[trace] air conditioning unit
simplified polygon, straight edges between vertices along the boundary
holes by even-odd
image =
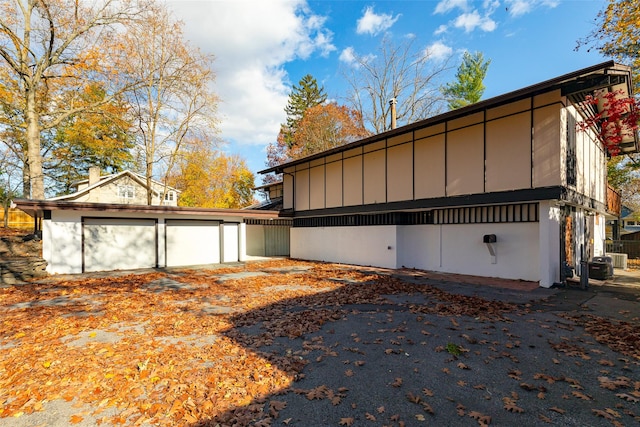
[[[613,267],[625,270],[627,269],[627,265],[628,255],[623,253],[607,253],[606,256],[611,257],[612,261]]]

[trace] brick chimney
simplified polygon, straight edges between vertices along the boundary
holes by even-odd
[[[89,168],[89,180],[88,185],[91,186],[99,182],[100,178],[100,168],[97,166],[93,166]]]

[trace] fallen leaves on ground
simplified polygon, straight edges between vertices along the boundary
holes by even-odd
[[[517,357],[525,344],[508,316],[521,307],[507,303],[448,293],[438,288],[400,280],[389,275],[337,265],[283,260],[227,268],[93,278],[72,281],[58,280],[0,288],[0,308],[4,314],[0,324],[0,417],[17,417],[44,410],[46,402],[59,399],[81,408],[66,421],[70,424],[80,423],[91,417],[101,424],[193,425],[296,425],[296,415],[283,395],[296,395],[308,405],[326,405],[342,412],[332,425],[353,426],[364,421],[385,423],[424,422],[441,414],[441,402],[449,402],[451,413],[472,418],[480,425],[489,425],[493,418],[479,410],[468,410],[454,399],[438,393],[439,381],[458,388],[455,393],[474,393],[479,401],[492,399],[492,384],[476,377],[484,365],[500,360],[511,367],[497,373],[540,402],[553,387],[560,389],[568,401],[592,400],[593,388],[588,394],[579,382],[567,376],[531,372]],[[547,363],[551,366],[573,360],[609,368],[631,365],[638,358],[636,332],[626,325],[589,317],[569,319],[583,325],[597,340],[630,358],[627,362],[593,355],[587,343],[570,341],[558,335],[546,342],[558,355]],[[620,404],[636,404],[640,398],[640,380],[600,373],[595,387],[614,394]],[[350,397],[349,387],[377,375],[380,384],[399,396],[396,401],[376,402],[366,409]],[[354,332],[329,342],[334,323],[359,314],[363,304],[380,317],[370,326],[371,334]],[[442,365],[405,372],[374,372],[379,357],[419,362],[422,353],[442,359]],[[395,324],[387,295],[421,295],[430,303],[397,305],[417,319],[415,325]],[[344,367],[335,371],[341,384],[302,386],[310,367],[333,363]],[[593,416],[611,421],[623,417],[639,419],[629,408],[594,409]],[[503,400],[508,417],[530,412],[515,392]],[[554,414],[538,414],[539,421],[550,422],[566,413],[559,405],[545,407]],[[574,329],[567,322],[540,326],[545,331]],[[269,351],[277,343],[293,343],[288,350]],[[435,328],[433,316],[443,317],[444,329]],[[400,402],[412,408],[401,416]],[[221,278],[225,275],[245,275],[238,278]]]

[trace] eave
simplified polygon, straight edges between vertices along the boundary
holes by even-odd
[[[64,201],[38,200],[22,199],[14,199],[11,205],[33,216],[41,216],[43,212],[60,210],[69,211],[98,212],[125,213],[150,214],[156,215],[160,214],[164,214],[168,215],[172,214],[181,215],[227,217],[234,217],[267,219],[280,217],[278,211],[265,210],[257,211],[237,209],[218,209],[191,207],[161,206],[149,205],[118,204],[108,203],[83,203]]]

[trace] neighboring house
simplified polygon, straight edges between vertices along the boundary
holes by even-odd
[[[89,178],[74,183],[75,193],[47,199],[53,201],[69,201],[78,202],[101,203],[134,204],[147,205],[146,177],[128,170],[119,173],[101,176],[99,167],[92,167],[89,171]],[[180,191],[155,180],[151,180],[152,192],[152,205],[177,206],[177,202]]]
[[[283,198],[283,183],[281,180],[254,188],[253,190],[261,193],[264,199],[263,201],[247,207],[244,209],[273,210],[281,210],[283,206],[282,204]]]
[[[623,233],[632,233],[640,231],[640,212],[635,212],[625,206],[623,207],[621,216]]]
[[[578,131],[575,124],[603,108],[588,102],[587,97],[599,91],[620,91],[632,97],[630,68],[609,61],[333,149],[262,171],[283,174],[283,213],[294,219],[291,234],[291,257],[295,258],[394,268],[409,267],[436,271],[536,281],[545,288],[562,281],[565,262],[574,267],[579,274],[584,261],[604,253],[605,219],[620,216],[607,208],[606,151],[594,130]],[[623,154],[637,152],[638,142],[633,132],[624,135],[621,147]]]

